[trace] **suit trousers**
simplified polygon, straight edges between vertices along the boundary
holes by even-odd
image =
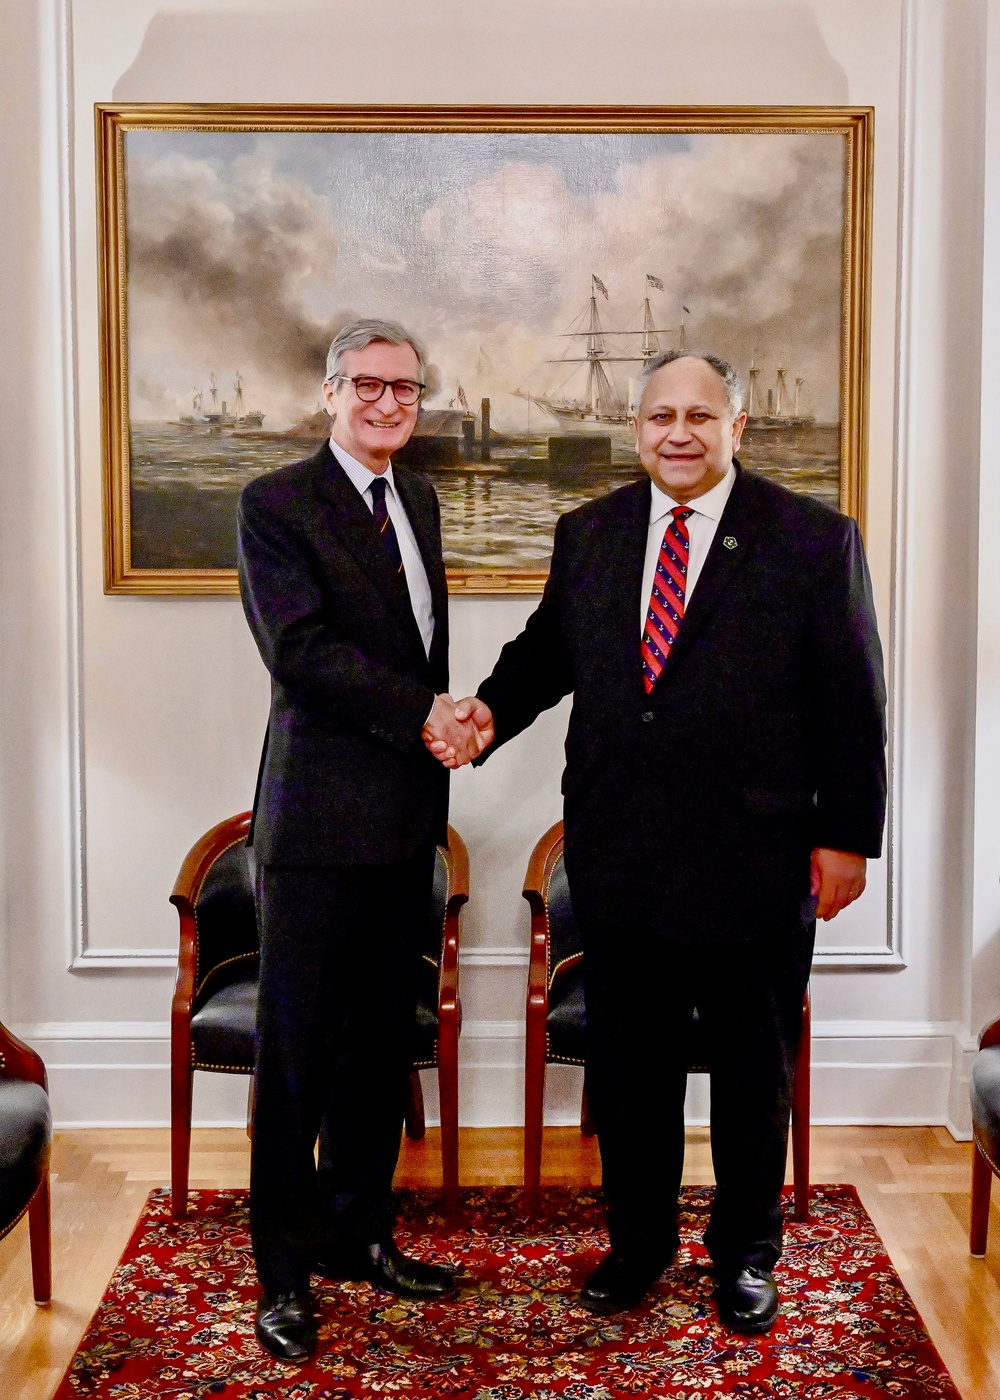
[[[435,848],[429,845],[407,861],[389,865],[326,868],[265,865],[258,868],[256,893],[261,954],[250,1193],[251,1232],[259,1280],[268,1295],[307,1287],[314,1260],[340,1249],[386,1239],[393,1227],[392,1180],[399,1151],[413,1047],[420,951],[430,915]]]
[[[705,1243],[717,1269],[725,1271],[752,1264],[769,1270],[781,1255],[782,1223],[780,1196],[785,1170],[792,1083],[801,1026],[801,1007],[809,976],[815,932],[815,923],[791,935],[706,949],[665,943],[650,928],[583,924],[587,1032],[586,1071],[589,1100],[597,1128],[612,1249],[666,1266],[678,1245],[677,1209],[684,1155],[684,1108],[692,1011],[696,1007],[710,1052],[711,1142],[716,1188]]]

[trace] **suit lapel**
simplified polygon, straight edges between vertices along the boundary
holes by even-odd
[[[710,549],[672,649],[671,656],[661,676],[665,677],[680,664],[722,596],[737,577],[750,557],[760,532],[760,525],[752,479],[737,464],[737,477],[720,520]]]
[[[603,528],[600,537],[603,547],[598,568],[595,572],[595,587],[599,589],[598,615],[606,619],[607,633],[599,639],[604,653],[626,679],[626,686],[642,691],[640,614],[642,606],[641,594],[650,511],[650,489],[648,480],[641,480],[615,494],[616,515],[608,528]]]
[[[333,527],[339,541],[364,571],[385,604],[398,618],[402,625],[419,637],[406,587],[402,584],[383,547],[371,512],[326,443],[314,459],[317,467],[317,490],[326,502],[334,508]]]

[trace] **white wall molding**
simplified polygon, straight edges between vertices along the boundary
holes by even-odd
[[[956,1138],[969,1136],[953,1097],[956,1064],[966,1077],[974,1049],[950,1022],[819,1021],[813,1024],[813,1124],[937,1124],[947,1126]],[[42,1055],[47,1064],[55,1121],[60,1128],[162,1126],[169,1122],[169,1022],[42,1023],[16,1028]],[[461,1120],[464,1126],[509,1126],[521,1124],[523,1112],[523,1021],[469,1020],[464,1024],[461,1042]],[[195,1076],[195,1123],[202,1126],[245,1125],[247,1078],[201,1073]],[[547,1075],[546,1121],[552,1125],[576,1123],[579,1118],[581,1070],[551,1065]],[[687,1115],[691,1124],[707,1122],[707,1077],[692,1076]],[[437,1121],[436,1076],[424,1075],[429,1121]]]
[[[908,699],[908,637],[906,625],[911,577],[912,498],[909,468],[915,429],[913,419],[915,407],[912,389],[914,334],[914,317],[911,302],[918,248],[918,232],[916,212],[917,161],[920,109],[918,83],[921,30],[919,0],[904,0],[900,51],[899,168],[896,321],[896,391],[892,496],[895,506],[892,546],[892,603],[888,641],[888,717],[889,804],[886,837],[889,873],[888,890],[890,949],[894,960],[905,966],[903,883],[906,871],[904,854],[906,754],[904,742]]]
[[[529,963],[529,948],[523,945],[507,946],[461,948],[459,956],[460,967],[485,968],[527,967]]]
[[[44,224],[51,235],[47,242],[49,274],[54,291],[55,339],[59,349],[56,371],[57,387],[52,399],[56,450],[63,474],[58,539],[63,565],[63,702],[62,725],[63,812],[65,863],[63,875],[68,913],[69,967],[73,967],[86,952],[87,934],[85,790],[83,703],[78,411],[77,406],[77,342],[74,193],[74,112],[72,0],[47,0],[43,7],[45,58],[42,69],[45,92],[43,130],[46,176],[42,183]]]
[[[134,949],[92,948],[78,944],[70,966],[72,971],[150,968],[177,969],[177,948],[138,948]]]

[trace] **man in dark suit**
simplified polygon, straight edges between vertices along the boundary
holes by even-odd
[[[428,481],[390,463],[415,427],[424,380],[423,354],[414,338],[394,323],[361,320],[345,328],[331,345],[323,391],[333,423],[331,438],[311,459],[261,477],[244,488],[238,510],[238,560],[243,606],[272,682],[271,710],[251,828],[261,949],[255,1108],[250,1195],[253,1245],[261,1289],[255,1329],[263,1346],[282,1359],[303,1359],[317,1344],[310,1272],[367,1280],[391,1292],[420,1298],[447,1293],[453,1285],[448,1271],[401,1255],[392,1240],[391,1184],[400,1144],[414,1020],[420,937],[429,916],[436,843],[446,841],[448,775],[427,751],[424,740],[438,733],[462,754],[474,731],[456,724],[447,685],[447,595],[437,498]]]
[[[674,1256],[684,1139],[687,1025],[696,1006],[711,1046],[711,1133],[717,1188],[705,1241],[716,1269],[720,1316],[739,1331],[764,1332],[780,1309],[771,1269],[781,1253],[780,1193],[784,1172],[792,1074],[817,918],[831,918],[864,889],[866,858],[879,855],[885,803],[884,682],[869,580],[857,525],[834,510],[740,468],[734,461],[745,421],[736,374],[716,357],[669,353],[649,363],[636,422],[638,453],[649,477],[564,515],[557,525],[549,580],[538,608],[474,697],[457,707],[503,743],[572,691],[564,778],[566,871],[583,941],[588,1032],[587,1085],[599,1135],[612,1250],[584,1286],[582,1301],[598,1312],[613,1312],[636,1304]],[[441,741],[434,751],[453,766],[462,761]]]

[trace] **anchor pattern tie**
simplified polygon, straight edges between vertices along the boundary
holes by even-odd
[[[672,519],[665,530],[658,557],[642,641],[642,663],[644,687],[647,694],[652,691],[667,661],[684,615],[690,543],[686,520],[693,513],[690,508],[676,507],[671,510]]]
[[[373,505],[373,517],[381,538],[383,546],[393,568],[397,575],[403,575],[403,563],[397,536],[387,510],[386,499],[387,481],[382,477],[377,477],[370,483]]]

